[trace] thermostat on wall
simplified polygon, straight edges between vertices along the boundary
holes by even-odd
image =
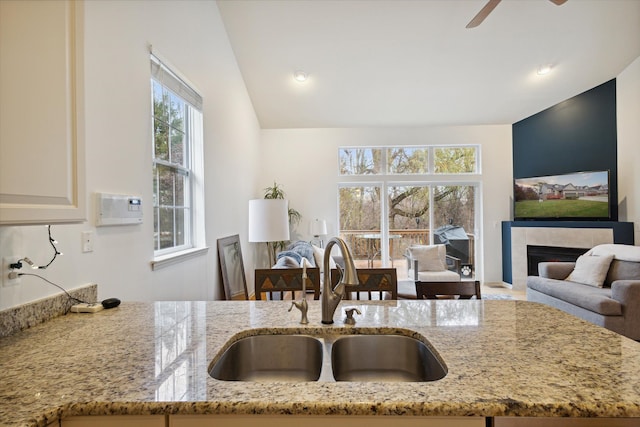
[[[122,225],[139,224],[143,223],[142,214],[142,203],[140,197],[128,195],[121,195],[102,193],[96,193],[96,197],[97,205],[96,210],[97,214],[96,221],[96,226]]]

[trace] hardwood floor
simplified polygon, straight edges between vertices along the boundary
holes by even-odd
[[[481,286],[481,295],[510,295],[513,299],[518,300],[526,300],[526,291],[514,290],[508,285],[501,282],[493,282],[489,283],[483,283]]]

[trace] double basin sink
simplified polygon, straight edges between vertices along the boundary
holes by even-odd
[[[232,342],[224,352],[210,368],[209,374],[215,379],[229,381],[256,381],[260,382],[281,381],[297,382],[307,381],[414,382],[435,381],[444,377],[448,373],[446,367],[434,350],[418,339],[404,335],[394,334],[309,335],[295,334],[273,335],[265,334],[246,337]]]

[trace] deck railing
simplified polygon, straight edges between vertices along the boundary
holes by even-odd
[[[368,239],[364,238],[365,235],[380,234],[380,230],[343,230],[340,234],[341,236],[349,246],[356,261],[366,261],[372,258],[372,254],[376,254],[379,260],[380,239]],[[404,259],[404,253],[406,248],[411,245],[418,244],[429,244],[430,230],[418,229],[400,229],[396,230],[390,230],[389,235],[400,236],[396,238],[392,239],[390,258],[394,261]],[[467,233],[469,240],[469,263],[474,264],[474,235]]]

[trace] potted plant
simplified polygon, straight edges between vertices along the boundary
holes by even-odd
[[[274,181],[273,187],[268,187],[264,189],[264,199],[285,199],[285,193],[281,186]],[[301,216],[300,212],[294,209],[290,205],[288,209],[289,225],[294,226],[298,224],[301,220]],[[274,249],[284,250],[288,242],[282,241],[280,242],[273,242]]]

